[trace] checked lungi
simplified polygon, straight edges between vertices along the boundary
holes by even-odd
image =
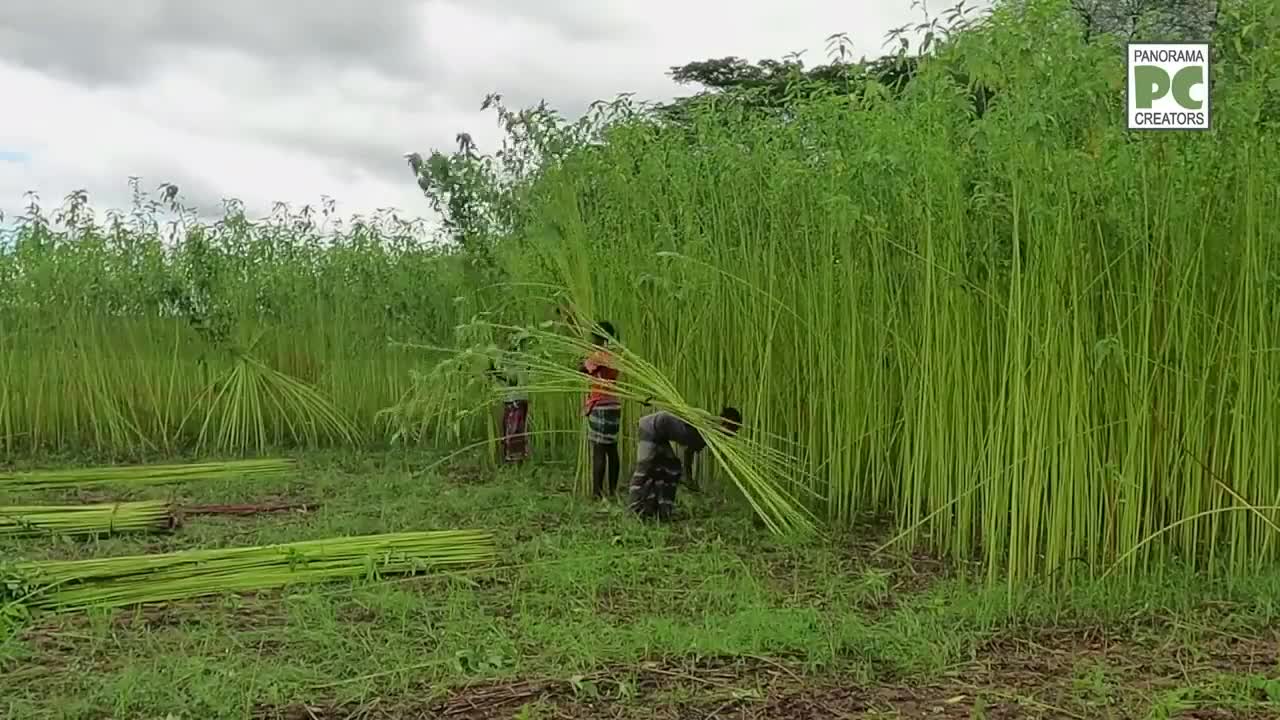
[[[509,400],[504,403],[502,444],[504,453],[504,460],[509,463],[519,462],[528,458],[530,453],[527,430],[529,404],[527,400]]]
[[[599,445],[610,445],[617,444],[620,431],[622,408],[620,404],[607,402],[597,402],[588,412],[588,442]]]
[[[673,512],[677,489],[683,470],[681,463],[667,444],[640,441],[637,450],[637,464],[629,489],[629,508],[639,516],[664,520],[670,519]]]

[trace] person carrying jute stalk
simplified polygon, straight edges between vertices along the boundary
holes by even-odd
[[[519,363],[509,358],[499,367],[491,361],[488,372],[498,382],[505,385],[501,426],[500,430],[503,459],[506,463],[520,463],[528,459],[531,453],[528,438],[527,427],[529,412],[528,378],[526,373]],[[524,348],[524,339],[518,338],[512,342],[512,353],[522,352]]]
[[[641,517],[669,520],[673,513],[677,488],[683,476],[693,483],[693,465],[696,454],[707,447],[705,438],[689,423],[669,412],[660,410],[642,417],[638,425],[637,460],[629,491],[629,509]],[[736,434],[741,426],[742,416],[736,408],[724,407],[720,414],[720,431],[731,436]],[[683,459],[678,459],[672,445],[673,441],[683,446]]]
[[[588,421],[588,440],[591,452],[593,496],[596,500],[605,498],[605,481],[608,480],[608,498],[616,495],[620,472],[618,445],[622,408],[620,400],[614,392],[614,385],[620,375],[608,347],[609,343],[617,339],[616,331],[610,321],[599,322],[599,330],[592,334],[593,350],[578,368],[591,378],[590,391],[584,404],[584,413]]]

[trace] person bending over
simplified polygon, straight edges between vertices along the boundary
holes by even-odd
[[[631,510],[642,517],[668,520],[672,515],[677,488],[682,476],[692,479],[692,466],[697,453],[706,447],[706,441],[693,426],[667,411],[658,411],[640,418],[638,429],[637,462],[630,486],[629,505]],[[720,431],[730,435],[736,434],[742,423],[741,413],[735,408],[726,406],[720,413]],[[683,446],[683,460],[678,459],[672,446],[673,442]]]

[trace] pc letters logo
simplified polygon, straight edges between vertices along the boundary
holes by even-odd
[[[1205,43],[1129,43],[1128,48],[1128,130],[1207,130],[1210,126],[1210,68],[1209,45]]]

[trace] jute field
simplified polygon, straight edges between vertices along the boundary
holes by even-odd
[[[897,85],[861,75],[838,90],[797,81],[781,101],[723,95],[659,109],[622,99],[575,120],[493,104],[509,133],[500,155],[463,148],[415,162],[422,187],[447,219],[446,240],[392,214],[342,219],[322,206],[248,218],[233,201],[220,221],[201,220],[164,192],[123,214],[103,214],[77,193],[58,208],[32,206],[0,260],[0,717],[17,719],[658,718],[1280,718],[1280,9],[1270,3],[1222,3],[1215,33],[1210,132],[1132,133],[1125,129],[1125,67],[1120,41],[1084,35],[1059,1],[999,3],[990,18],[936,42]],[[624,488],[640,415],[663,407],[709,432],[698,493],[682,487],[673,523],[642,523],[614,500],[591,501],[578,363],[597,320],[618,328]],[[497,458],[499,387],[484,373],[490,361],[521,365],[530,397],[532,462],[508,467]],[[708,430],[725,403],[742,409],[745,430],[733,439]]]

